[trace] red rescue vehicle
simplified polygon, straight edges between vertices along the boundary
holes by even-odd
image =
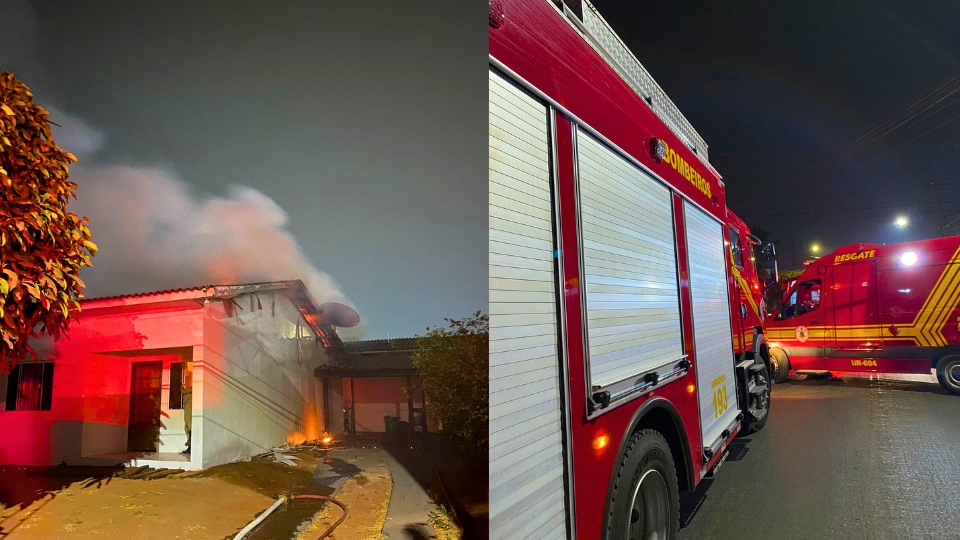
[[[692,490],[721,464],[735,435],[761,428],[768,418],[770,384],[761,319],[759,276],[754,264],[756,244],[743,222],[726,209],[724,182],[709,163],[706,144],[588,1],[490,0],[489,64],[490,538],[579,539],[675,538],[679,526],[678,490]],[[759,267],[771,268],[772,246],[763,246]]]
[[[857,244],[848,245],[814,261],[787,289],[778,308],[766,321],[765,329],[771,344],[771,370],[776,381],[781,382],[787,378],[788,370],[812,371],[904,373],[929,373],[935,368],[940,384],[949,392],[960,395],[960,235],[892,245]]]

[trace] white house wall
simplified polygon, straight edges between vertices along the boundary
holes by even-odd
[[[252,295],[237,297],[237,306],[231,307],[222,302],[210,302],[205,309],[203,345],[194,351],[194,422],[197,440],[193,448],[202,452],[202,464],[204,468],[261,453],[286,441],[294,442],[318,438],[323,433],[321,383],[314,375],[314,369],[326,360],[325,349],[315,343],[314,336],[302,320],[299,353],[295,334],[300,313],[284,295],[259,294],[260,308]]]

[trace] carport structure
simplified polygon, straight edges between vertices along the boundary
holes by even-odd
[[[344,344],[345,354],[333,362],[318,367],[315,371],[316,376],[322,380],[323,393],[327,401],[323,408],[326,414],[324,424],[331,427],[335,433],[381,433],[386,431],[385,417],[395,417],[400,421],[409,422],[414,430],[424,432],[437,427],[428,425],[425,409],[426,396],[423,388],[413,388],[415,372],[411,356],[417,351],[416,338],[401,338],[350,342]]]

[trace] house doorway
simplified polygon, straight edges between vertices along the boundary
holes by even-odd
[[[158,448],[160,428],[161,404],[162,361],[132,362],[129,423],[128,432],[128,451],[134,451],[157,452]]]

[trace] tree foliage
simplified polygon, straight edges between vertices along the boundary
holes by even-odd
[[[785,270],[779,272],[779,277],[782,284],[798,277],[807,269],[802,268],[801,269]]]
[[[418,348],[412,359],[418,375],[418,382],[424,386],[429,402],[429,413],[442,423],[444,432],[467,456],[485,459],[488,451],[488,390],[489,386],[488,365],[488,346],[489,321],[487,316],[478,311],[470,317],[458,320],[445,319],[449,324],[447,328],[436,327],[428,330],[426,336],[417,336]]]
[[[66,332],[70,321],[79,311],[83,285],[78,273],[83,266],[89,266],[97,248],[91,239],[86,219],[67,211],[68,199],[75,196],[76,184],[68,180],[68,164],[76,161],[76,157],[60,149],[54,141],[50,130],[49,113],[34,102],[31,91],[11,73],[0,72],[0,373],[6,373],[17,363],[29,355],[36,356],[28,341],[47,333],[57,340]]]

